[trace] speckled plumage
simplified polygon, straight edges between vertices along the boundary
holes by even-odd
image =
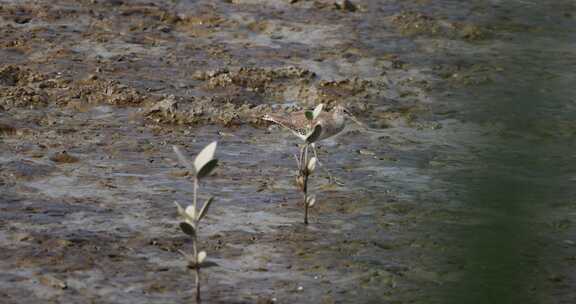
[[[322,132],[318,141],[334,136],[343,130],[345,126],[344,107],[340,106],[336,106],[332,112],[323,112],[312,122],[307,119],[305,115],[305,111],[299,111],[283,115],[279,114],[267,114],[262,119],[273,122],[289,130],[304,141],[306,137],[306,130],[310,130],[317,125],[322,125]]]

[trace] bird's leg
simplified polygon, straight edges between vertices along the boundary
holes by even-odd
[[[313,149],[314,156],[317,160],[318,165],[323,169],[328,176],[329,177],[329,181],[332,185],[333,184],[343,185],[343,183],[334,178],[327,168],[324,166],[323,166],[318,157],[315,143],[311,143],[312,151]]]

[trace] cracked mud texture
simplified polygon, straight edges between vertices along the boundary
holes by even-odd
[[[458,222],[462,217],[449,206],[452,185],[438,177],[479,164],[466,138],[480,138],[487,130],[497,132],[501,126],[467,122],[451,114],[463,106],[449,102],[450,91],[479,86],[502,79],[503,67],[491,61],[490,50],[478,46],[506,33],[530,31],[537,27],[511,20],[492,22],[485,15],[493,8],[480,3],[446,7],[444,1],[294,1],[142,1],[100,0],[0,1],[0,303],[183,303],[193,301],[193,278],[178,250],[192,251],[190,240],[180,231],[173,201],[189,204],[192,190],[170,147],[177,143],[191,156],[212,140],[218,140],[219,168],[200,188],[200,197],[217,196],[206,223],[200,230],[201,247],[215,265],[202,270],[203,299],[210,303],[425,303],[439,286],[459,281],[466,261],[459,259],[449,236],[435,232],[444,223]],[[260,120],[264,113],[294,111],[320,104],[346,106],[365,126],[350,123],[340,136],[322,144],[319,157],[344,186],[329,185],[321,170],[313,177],[312,190],[318,197],[310,226],[303,226],[300,197],[294,186],[296,138]],[[474,59],[454,57],[454,49],[480,55]],[[562,134],[571,134],[573,127],[567,123]]]

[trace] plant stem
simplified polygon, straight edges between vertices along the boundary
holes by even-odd
[[[196,286],[195,284],[196,290],[196,303],[199,304],[200,304],[201,300],[200,287],[200,265],[196,264],[195,270],[196,282]]]
[[[198,257],[198,250],[197,243],[198,239],[196,235],[193,238],[193,248],[194,258],[195,278],[196,278],[195,282],[196,294],[196,303],[199,304],[200,302],[200,267]]]
[[[307,225],[308,225],[308,207],[309,209],[307,202],[306,204],[307,196],[305,192],[304,197],[305,204],[304,217],[304,224]]]
[[[196,176],[194,179],[193,185],[194,183],[193,194],[193,206],[196,213],[197,210],[197,199],[198,183],[198,179]],[[195,226],[194,228],[196,228]]]
[[[198,220],[194,220],[194,228],[195,232],[193,236],[193,251],[194,257],[195,277],[196,279],[195,283],[196,293],[196,303],[199,304],[201,300],[200,295],[200,270],[198,256],[198,239],[197,235],[198,231]],[[194,178],[193,199],[193,205],[195,212],[195,216],[197,216],[198,209],[197,208],[197,202],[198,182],[198,178],[196,177]]]
[[[309,208],[307,201],[307,191],[308,187],[307,186],[309,174],[308,167],[307,169],[308,163],[308,146],[307,142],[303,148],[303,159],[301,162],[300,174],[303,176],[304,186],[303,184],[303,189],[304,211],[304,224],[308,226],[308,206]]]
[[[198,222],[195,218],[194,223],[194,227],[193,227],[195,231],[193,238],[193,246],[194,260],[196,266],[198,263],[197,237],[198,229]],[[195,217],[197,217],[197,202],[198,182],[198,178],[194,177],[193,200],[193,206],[195,213]]]
[[[305,160],[304,159],[305,154],[304,151],[306,146],[304,144],[300,150],[299,162],[298,164],[299,174],[302,175],[303,175],[304,163]]]

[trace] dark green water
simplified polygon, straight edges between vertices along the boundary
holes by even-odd
[[[560,218],[574,192],[569,176],[574,171],[574,123],[576,116],[573,107],[576,90],[573,85],[575,53],[572,49],[576,40],[573,2],[565,1],[511,1],[499,3],[493,11],[495,23],[522,25],[523,30],[500,33],[492,50],[494,57],[485,61],[499,66],[503,70],[494,81],[479,87],[465,89],[457,94],[455,100],[470,99],[462,106],[461,117],[481,124],[499,126],[480,139],[476,151],[478,166],[473,170],[463,170],[447,179],[465,190],[463,209],[469,211],[461,220],[476,223],[452,229],[463,265],[464,276],[457,283],[444,288],[444,303],[548,303],[547,299],[553,298],[556,304],[574,296],[559,291],[570,283],[570,275],[561,274],[559,279],[554,274],[569,272],[559,260],[566,252],[554,244],[560,237],[557,230],[549,229],[549,219]]]

